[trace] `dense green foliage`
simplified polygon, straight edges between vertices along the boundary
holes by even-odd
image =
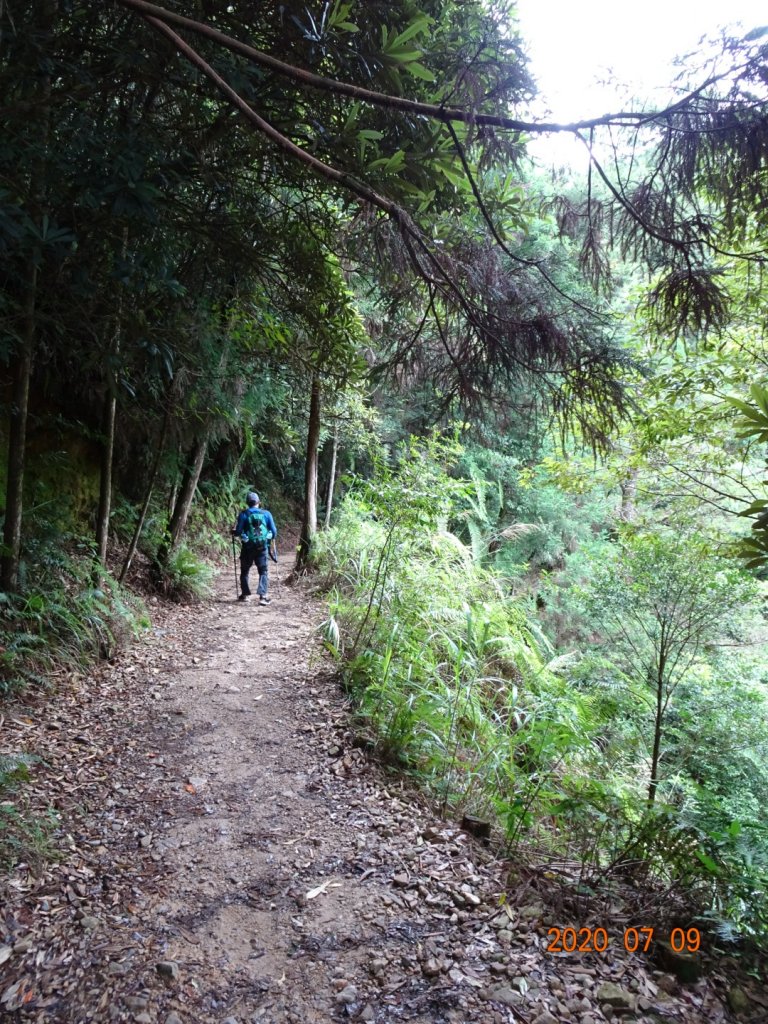
[[[655,913],[665,914],[681,900],[726,928],[735,925],[764,936],[768,876],[768,826],[763,809],[768,798],[768,697],[763,660],[720,645],[759,638],[760,618],[753,581],[694,538],[626,532],[619,544],[603,538],[585,559],[576,551],[564,559],[578,561],[579,587],[567,584],[572,630],[582,629],[580,644],[555,645],[548,610],[539,613],[521,585],[526,565],[502,572],[458,538],[476,509],[481,486],[448,474],[461,452],[435,441],[410,445],[392,466],[380,466],[370,481],[359,481],[346,497],[335,526],[319,539],[319,556],[325,584],[333,588],[325,640],[343,663],[346,682],[383,755],[412,769],[454,813],[467,811],[496,820],[510,842],[542,856],[580,863],[579,882],[598,889],[629,873],[659,894]]]

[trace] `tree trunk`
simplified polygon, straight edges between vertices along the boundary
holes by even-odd
[[[210,432],[208,428],[196,438],[189,455],[167,532],[167,536],[158,553],[158,560],[162,565],[179,544],[183,535],[206,455]]]
[[[106,375],[106,389],[102,417],[102,448],[100,464],[100,490],[97,516],[96,537],[97,561],[100,567],[104,567],[106,563],[111,507],[114,446],[117,396],[115,382],[108,365]],[[114,334],[110,353],[115,359],[119,356],[121,345],[123,299],[122,287],[118,285],[118,293]],[[121,255],[124,262],[126,257],[128,235],[126,227],[123,231]]]
[[[165,413],[157,446],[155,458],[150,473],[147,488],[137,524],[134,530],[118,581],[123,582],[129,570],[138,545],[139,540],[148,511],[152,495],[159,471],[170,422],[170,403]]]
[[[334,430],[330,476],[327,497],[324,525],[325,529],[329,528],[330,524],[333,501],[338,450],[338,423],[336,423]]]
[[[655,682],[656,696],[656,706],[654,722],[654,732],[650,774],[650,781],[648,791],[648,804],[652,806],[654,804],[659,782],[658,776],[660,757],[660,748],[664,711],[663,697],[664,693],[664,661],[662,660],[659,665]]]
[[[634,522],[637,516],[636,500],[638,477],[638,470],[636,466],[629,470],[627,474],[620,483],[621,497],[621,504],[619,514],[619,518],[624,522]]]
[[[37,264],[31,260],[23,313],[23,334],[21,348],[15,359],[12,400],[9,423],[6,499],[3,539],[4,547],[0,575],[0,584],[5,592],[17,591],[20,559],[23,504],[23,486],[29,395],[36,327]]]
[[[169,522],[175,508],[179,490],[180,478],[179,472],[176,470],[168,496],[166,511]],[[176,458],[178,462],[179,454],[178,447],[177,445]]]
[[[42,257],[41,246],[35,245],[27,267],[24,298],[21,313],[21,343],[14,360],[12,403],[9,417],[5,515],[3,533],[3,551],[0,560],[0,587],[7,592],[15,592],[18,587],[23,507],[23,487],[30,385],[37,332],[37,304],[39,268]],[[35,223],[42,224],[47,190],[46,177],[47,153],[50,130],[50,105],[51,83],[50,73],[32,78],[31,93],[32,109],[37,108],[39,124],[33,125],[34,141],[29,164],[29,180],[28,213]],[[45,0],[35,9],[36,16],[32,27],[42,39],[52,34],[58,9],[57,0]]]
[[[102,417],[102,447],[100,465],[100,487],[96,534],[97,559],[100,567],[97,572],[106,565],[106,558],[109,533],[109,523],[111,508],[112,478],[116,409],[116,396],[112,387],[108,386],[104,401]]]
[[[317,529],[317,486],[319,443],[321,420],[321,391],[319,378],[315,374],[312,379],[311,388],[305,471],[304,501],[303,518],[296,562],[296,569],[302,569],[306,566],[310,556],[313,539]]]

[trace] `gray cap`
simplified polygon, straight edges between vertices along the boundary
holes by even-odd
[[[247,497],[247,504],[259,504],[260,502],[259,495],[255,492],[248,492]]]

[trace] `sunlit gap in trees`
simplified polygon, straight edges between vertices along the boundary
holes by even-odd
[[[763,0],[734,0],[725,10],[719,0],[678,0],[673,4],[660,0],[644,3],[642,19],[633,14],[631,21],[608,0],[588,0],[576,5],[563,0],[518,0],[517,7],[520,27],[539,93],[525,116],[563,123],[627,109],[663,109],[687,91],[679,79],[705,79],[711,72],[724,69],[722,36],[740,38],[768,22],[768,15]],[[542,164],[583,169],[589,160],[584,145],[568,132],[531,138],[528,151]],[[605,159],[607,153],[597,150],[598,159]]]

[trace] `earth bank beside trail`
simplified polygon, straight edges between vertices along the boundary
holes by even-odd
[[[9,1020],[47,1022],[263,1022],[380,1021],[598,1024],[609,1019],[664,1024],[768,1019],[760,993],[729,988],[717,971],[686,987],[651,961],[623,951],[621,921],[569,921],[552,909],[552,881],[500,859],[440,816],[398,776],[370,760],[315,636],[322,611],[302,585],[286,586],[282,564],[273,575],[272,604],[236,604],[231,579],[222,577],[216,599],[196,607],[157,607],[156,625],[139,645],[90,677],[62,679],[58,694],[6,710],[0,733],[0,750],[32,749],[43,758],[28,791],[37,806],[55,805],[63,818],[63,857],[44,868],[20,865],[0,890],[0,1008]],[[606,927],[612,943],[605,954],[547,952],[549,928],[567,925]]]

